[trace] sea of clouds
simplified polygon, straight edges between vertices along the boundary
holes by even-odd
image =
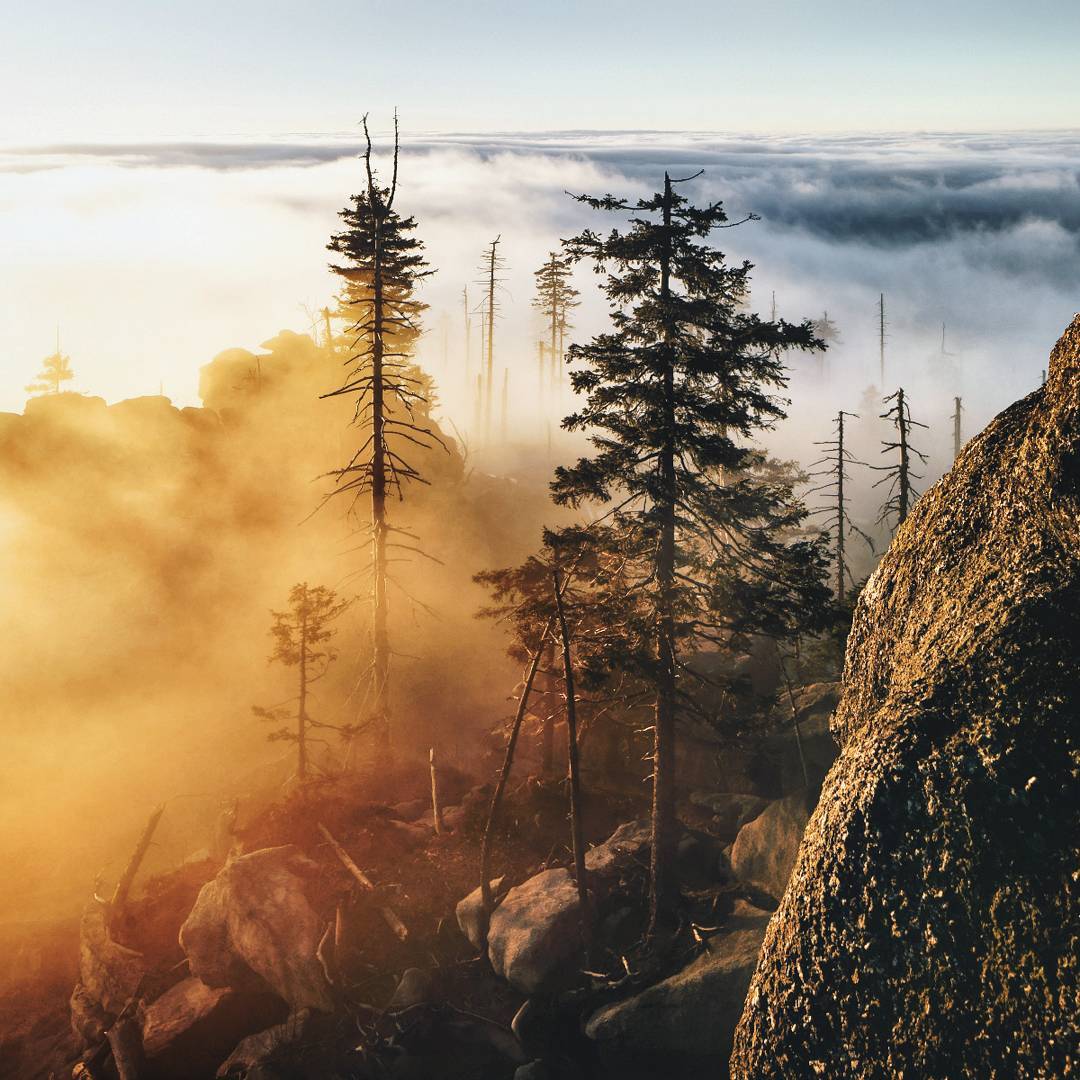
[[[678,178],[705,171],[683,189],[699,200],[722,199],[733,220],[754,212],[760,219],[717,234],[729,256],[754,262],[754,306],[795,320],[828,312],[842,333],[821,374],[816,365],[794,360],[792,442],[825,427],[830,411],[861,406],[879,386],[878,299],[886,294],[886,391],[905,384],[920,416],[945,440],[953,396],[963,396],[969,431],[1037,384],[1050,347],[1080,304],[1080,132],[1037,133],[750,137],[649,132],[407,136],[402,147],[400,209],[416,216],[437,273],[424,292],[431,306],[423,360],[439,379],[444,410],[467,428],[472,400],[463,375],[462,288],[476,288],[482,246],[498,234],[508,263],[496,339],[521,421],[538,411],[533,377],[539,322],[530,305],[533,271],[562,236],[611,224],[568,197],[567,192],[646,194],[661,184],[665,169]],[[256,346],[284,326],[304,330],[333,290],[324,246],[344,199],[361,184],[358,138],[298,135],[277,138],[20,146],[0,150],[0,407],[18,411],[37,360],[51,349],[56,326],[79,376],[76,388],[112,399],[163,390],[180,403],[196,403],[197,368],[226,346]],[[583,269],[579,334],[602,327],[605,311]]]

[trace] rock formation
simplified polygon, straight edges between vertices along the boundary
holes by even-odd
[[[1077,1034],[1080,925],[1077,912],[1080,758],[1080,325],[1079,316],[1053,350],[1046,386],[1008,408],[964,449],[950,473],[920,500],[862,593],[849,642],[842,696],[832,727],[842,748],[808,827],[787,892],[769,928],[735,1041],[731,1074],[742,1080],[801,1077],[990,1078],[1067,1076],[1080,1065]]]

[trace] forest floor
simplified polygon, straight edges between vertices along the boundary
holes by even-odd
[[[293,793],[265,809],[236,832],[245,852],[293,843],[322,868],[311,885],[310,902],[322,918],[332,919],[339,901],[344,903],[346,934],[342,967],[349,998],[379,1011],[387,1005],[405,969],[416,967],[434,973],[439,1000],[507,1027],[525,997],[494,976],[456,926],[455,905],[479,884],[479,846],[490,792],[467,775],[447,768],[441,779],[443,803],[463,806],[453,831],[402,830],[390,807],[431,798],[427,765],[404,763],[392,768],[366,769]],[[13,1080],[70,1076],[79,1052],[71,1031],[68,1000],[78,977],[78,918],[53,924],[23,929],[22,944],[11,953],[6,989],[0,998],[0,1079]],[[152,974],[153,991],[159,994],[188,974],[177,935],[202,886],[214,876],[220,865],[209,859],[187,863],[167,874],[148,880],[115,933],[118,941],[142,953]],[[492,864],[494,875],[506,874],[512,883],[570,859],[565,793],[561,782],[543,783],[531,777],[508,790]],[[594,792],[586,796],[583,816],[587,840],[601,842],[622,822],[645,815],[644,799]],[[374,896],[352,887],[318,827],[324,825],[378,887]],[[378,904],[389,904],[409,929],[408,940],[401,942],[378,915]]]

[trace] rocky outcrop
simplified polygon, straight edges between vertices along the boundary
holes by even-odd
[[[740,829],[730,853],[730,867],[735,877],[762,890],[777,900],[784,895],[814,802],[814,792],[801,792],[773,802],[760,814]]]
[[[304,878],[318,869],[293,846],[263,849],[230,861],[201,891],[191,912],[180,931],[180,942],[188,958],[190,971],[210,987],[245,987],[252,971],[294,1009],[311,1008],[329,1011],[332,1007],[330,990],[316,954],[323,929],[304,892]]]
[[[1046,385],[1006,410],[963,450],[951,472],[920,500],[862,593],[849,642],[842,696],[833,725],[842,753],[826,780],[779,911],[770,925],[736,1038],[731,1071],[740,1080],[824,1076],[832,1078],[1008,1078],[1067,1076],[1080,1067],[1075,1017],[1080,1014],[1076,836],[1080,835],[1080,746],[1080,316],[1054,348]]]
[[[599,1009],[586,1024],[586,1034],[598,1044],[602,1058],[614,1076],[673,1076],[687,1073],[723,1076],[750,980],[754,971],[769,914],[739,900],[724,930],[708,939],[705,952],[679,972],[628,999]]]

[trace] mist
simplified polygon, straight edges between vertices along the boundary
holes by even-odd
[[[350,439],[346,412],[317,398],[340,380],[340,362],[316,345],[320,310],[334,292],[324,248],[340,207],[361,181],[355,140],[302,137],[277,140],[27,146],[0,153],[0,320],[3,486],[0,496],[0,548],[5,564],[2,672],[7,694],[0,822],[13,911],[60,909],[117,869],[134,828],[156,802],[170,802],[155,858],[161,866],[196,852],[228,792],[280,777],[281,748],[268,746],[249,706],[287,695],[286,678],[266,667],[268,614],[299,580],[359,593],[356,527],[337,500],[315,512]],[[445,136],[405,140],[400,195],[438,272],[422,291],[429,308],[416,360],[436,381],[434,418],[449,448],[424,457],[438,484],[401,511],[443,569],[418,572],[416,594],[394,601],[410,654],[400,660],[398,706],[422,743],[480,729],[502,713],[517,676],[498,633],[473,619],[483,595],[470,581],[476,570],[521,559],[553,514],[545,496],[550,467],[578,450],[557,424],[573,405],[568,388],[542,392],[537,377],[532,273],[561,239],[594,222],[566,193],[645,195],[671,174],[704,173],[685,189],[698,200],[723,199],[731,220],[761,216],[718,235],[731,260],[755,262],[752,307],[796,322],[828,313],[841,335],[823,360],[792,357],[789,418],[767,439],[770,452],[808,465],[839,408],[861,413],[852,444],[864,461],[880,462],[882,396],[902,384],[925,431],[916,440],[929,456],[923,487],[951,463],[953,397],[963,397],[965,434],[1038,385],[1049,347],[1080,298],[1080,138],[1074,135],[785,138],[557,133],[545,136]],[[507,440],[485,441],[474,410],[479,330],[466,357],[463,288],[475,295],[482,248],[498,234],[507,263],[495,340],[497,371],[508,370]],[[23,388],[58,337],[75,370],[74,393],[26,405]],[[366,624],[359,604],[341,625],[342,660],[324,691],[328,700],[351,702]],[[576,272],[583,301],[571,341],[603,327],[605,313],[587,269]],[[886,543],[869,474],[858,481],[854,512],[862,526]],[[239,390],[257,355],[270,392],[260,401]],[[885,379],[879,377],[878,301],[886,302]]]

